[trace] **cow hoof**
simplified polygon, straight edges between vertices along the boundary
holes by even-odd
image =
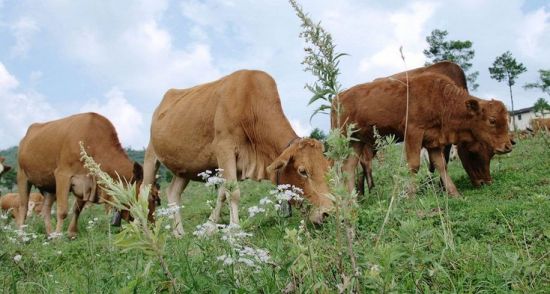
[[[185,234],[184,230],[182,229],[174,229],[172,233],[173,233],[174,237],[177,239],[181,239]]]
[[[455,192],[449,193],[449,195],[450,197],[455,198],[461,198],[461,194],[457,191],[453,191]]]
[[[77,237],[77,232],[68,232],[67,235],[70,241],[71,240],[75,240]]]
[[[55,232],[53,232],[49,234],[47,238],[49,239],[47,240],[53,240],[61,238],[63,235],[63,233]]]

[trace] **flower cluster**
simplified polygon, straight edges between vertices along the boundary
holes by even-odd
[[[253,206],[248,208],[249,217],[253,217],[257,214],[269,211],[268,210],[268,206],[273,205],[274,210],[278,210],[281,208],[281,204],[292,200],[293,201],[299,202],[303,201],[303,190],[299,188],[292,185],[286,184],[281,185],[277,185],[276,189],[270,191],[270,195],[261,199],[258,206]]]
[[[248,267],[254,268],[259,271],[260,267],[259,264],[266,264],[270,262],[271,258],[266,250],[262,249],[257,249],[245,246],[236,250],[235,256],[227,255],[225,254],[217,257],[217,260],[222,262],[224,266],[225,265],[230,265],[239,263],[244,265]]]
[[[183,205],[179,206],[175,203],[169,203],[167,208],[160,208],[156,209],[155,214],[155,216],[160,217],[169,217],[167,218],[173,219],[175,214],[181,209],[185,207]]]
[[[26,232],[23,230],[26,226],[27,225],[23,225],[20,229],[13,229],[10,225],[6,225],[2,227],[2,230],[7,232],[7,233],[12,235],[10,236],[9,234],[7,238],[13,243],[27,243],[33,240],[37,239],[38,236],[34,233],[30,232]]]
[[[205,184],[207,187],[212,186],[217,187],[223,184],[225,181],[222,174],[223,173],[223,169],[217,168],[219,169],[215,169],[215,173],[209,170],[207,170],[198,174],[199,177],[206,182]]]
[[[225,253],[217,257],[217,260],[221,262],[224,265],[235,265],[240,264],[258,270],[260,269],[261,264],[265,264],[270,262],[271,258],[267,250],[244,245],[246,238],[251,237],[253,234],[243,231],[239,225],[235,224],[225,225],[219,224],[215,224],[211,222],[207,222],[197,226],[193,235],[202,238],[215,235],[217,232],[220,240],[228,244],[229,246]]]
[[[87,229],[90,230],[94,228],[96,226],[98,222],[98,218],[96,217],[94,217],[93,220],[88,221]]]

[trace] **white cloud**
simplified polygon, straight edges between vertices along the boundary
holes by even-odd
[[[303,137],[309,136],[312,130],[312,129],[311,125],[302,123],[299,119],[294,119],[294,118],[289,120],[292,127],[297,134],[298,136]]]
[[[57,112],[47,101],[44,96],[32,90],[24,90],[20,89],[18,80],[12,75],[8,71],[2,63],[0,63],[0,148],[11,147],[9,146],[17,145],[26,132],[29,125],[35,122],[41,122],[50,120],[58,117]]]
[[[143,116],[125,97],[123,92],[115,87],[105,94],[105,99],[102,101],[95,100],[89,101],[79,110],[82,112],[96,112],[106,117],[112,122],[116,129],[120,140],[123,146],[131,146],[135,148],[140,148],[147,145],[148,139],[147,132],[143,130],[149,129],[144,124]]]
[[[363,58],[359,63],[359,72],[365,73],[374,72],[387,72],[383,76],[402,71],[406,68],[415,68],[423,65],[425,60],[423,53],[424,45],[424,40],[428,30],[426,26],[427,22],[433,15],[435,10],[438,5],[433,3],[413,2],[397,12],[385,11],[384,23],[379,24],[380,31],[388,34],[387,39],[383,48]],[[399,49],[403,45],[403,53],[406,63],[406,67],[401,57]]]
[[[541,54],[546,54],[548,53],[543,51],[540,45],[543,38],[548,36],[550,33],[550,12],[546,12],[545,8],[540,8],[532,13],[528,13],[523,20],[523,23],[518,28],[518,33],[520,36],[517,41],[517,45],[523,54],[530,57],[535,57]]]
[[[168,1],[154,1],[144,0],[128,5],[128,3],[115,1],[107,5],[100,5],[95,2],[51,2],[43,3],[36,14],[52,42],[56,42],[69,59],[80,64],[86,73],[97,81],[107,81],[105,86],[117,85],[125,92],[133,95],[133,98],[150,106],[150,101],[159,101],[166,90],[176,87],[188,87],[217,78],[221,75],[216,66],[214,66],[209,44],[193,40],[187,40],[182,44],[174,45],[174,38],[168,26],[161,22],[170,6]],[[171,28],[179,32],[182,28]]]
[[[31,48],[31,39],[35,33],[39,32],[39,28],[35,20],[29,17],[22,17],[11,25],[11,31],[16,40],[15,44],[11,47],[11,52],[13,56],[25,56]]]

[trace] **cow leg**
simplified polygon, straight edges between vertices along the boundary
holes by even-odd
[[[423,132],[411,129],[409,129],[406,136],[405,141],[405,149],[408,166],[412,173],[416,174],[418,172],[420,165],[420,156],[422,145]]]
[[[220,218],[221,207],[226,197],[229,197],[230,211],[230,224],[239,224],[238,209],[240,198],[240,190],[237,184],[237,175],[236,156],[233,148],[221,147],[227,145],[223,144],[219,144],[220,146],[217,152],[218,165],[223,171],[223,176],[226,181],[218,191],[218,198],[215,209],[210,216],[210,220],[216,223],[219,222]]]
[[[358,194],[358,197],[361,198],[364,196],[365,192],[365,181],[367,177],[366,166],[363,160],[360,160],[359,162],[361,166],[362,172],[361,176],[358,176],[356,182],[356,190]]]
[[[226,199],[226,195],[225,191],[221,186],[218,190],[218,194],[216,202],[216,205],[209,218],[209,221],[213,223],[219,223],[221,219],[221,210],[224,203]]]
[[[147,185],[153,185],[155,181],[156,174],[158,170],[159,166],[158,160],[151,143],[149,143],[144,156],[143,173],[143,180],[142,185],[143,187]]]
[[[76,237],[78,230],[78,218],[86,203],[87,202],[82,199],[77,197],[73,208],[73,216],[70,224],[68,230],[68,237],[72,239]]]
[[[70,189],[71,181],[71,176],[60,170],[55,170],[54,174],[56,182],[56,187],[57,209],[57,216],[56,233],[61,234],[62,232],[64,219],[68,216],[68,197]]]
[[[445,160],[444,154],[442,148],[431,148],[427,151],[429,152],[430,160],[432,162],[439,173],[445,189],[451,196],[459,196],[459,194],[447,171],[447,166]]]
[[[423,135],[423,131],[410,128],[407,132],[405,139],[404,145],[408,167],[412,174],[415,175],[419,171],[421,160],[422,141]],[[406,189],[406,192],[409,197],[413,197],[416,193],[417,188],[416,183],[413,179],[411,181]]]
[[[47,235],[49,235],[52,233],[51,222],[51,209],[52,205],[55,200],[55,195],[51,193],[43,193],[44,195],[44,201],[41,213],[43,217],[45,225],[45,227]]]
[[[364,184],[366,180],[369,193],[374,186],[372,174],[372,161],[374,157],[374,149],[366,144],[363,148],[362,155],[359,162],[362,168],[363,172],[363,176],[359,178],[357,187],[358,187],[358,196],[364,196],[364,188],[365,190]]]
[[[16,215],[18,228],[21,229],[25,221],[27,214],[30,188],[31,186],[25,173],[20,167],[17,174],[17,180],[19,196],[19,209],[17,216]]]
[[[189,182],[189,179],[180,177],[175,175],[172,180],[168,189],[168,207],[181,207],[181,194],[186,187]],[[180,211],[179,209],[175,212],[174,219],[174,223],[173,234],[178,237],[183,236],[184,232],[182,224]]]
[[[347,179],[347,186],[350,193],[354,191],[355,187],[356,176],[356,172],[357,166],[359,162],[359,158],[361,155],[363,147],[362,145],[356,143],[351,145],[355,152],[350,155],[344,162],[343,167],[343,171]]]
[[[363,159],[362,164],[366,178],[369,192],[371,191],[374,186],[374,183],[372,173],[372,162],[374,158],[375,152],[374,148],[365,146],[363,149]]]

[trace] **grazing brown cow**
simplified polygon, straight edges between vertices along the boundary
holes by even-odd
[[[426,72],[409,78],[409,89],[400,79],[385,79],[355,86],[343,92],[339,97],[343,110],[340,120],[346,124],[355,123],[358,129],[356,135],[359,141],[352,144],[358,154],[364,149],[369,151],[371,159],[374,152],[374,136],[373,129],[375,125],[381,135],[395,134],[399,140],[405,139],[405,148],[409,168],[415,173],[419,168],[421,147],[428,149],[430,160],[439,172],[446,190],[450,195],[459,196],[458,191],[447,173],[443,150],[446,145],[479,142],[489,145],[496,154],[511,152],[512,146],[511,141],[508,135],[508,114],[503,103],[495,100],[487,101],[471,96],[447,76],[435,73]],[[358,156],[351,156],[346,163],[346,170],[350,176],[349,190],[353,189],[353,182]],[[409,95],[408,121],[406,120],[407,102],[407,95]],[[337,116],[333,113],[333,126]]]
[[[142,169],[140,165],[130,160],[120,145],[115,128],[108,119],[96,113],[83,113],[70,116],[65,118],[44,123],[35,123],[30,126],[25,136],[20,142],[18,155],[19,167],[17,178],[19,191],[21,196],[20,211],[18,222],[19,227],[24,223],[27,211],[29,187],[33,185],[42,191],[53,194],[46,197],[43,210],[49,212],[55,196],[57,203],[57,220],[56,233],[61,233],[64,221],[68,212],[68,194],[72,191],[77,198],[74,207],[74,215],[68,230],[69,236],[74,237],[78,229],[77,225],[78,217],[84,206],[85,199],[97,201],[97,197],[91,194],[91,190],[97,191],[92,177],[87,175],[88,171],[80,160],[80,149],[79,142],[83,143],[88,154],[93,157],[95,161],[101,165],[102,170],[115,179],[119,176],[124,180],[131,182],[140,181],[142,177]],[[47,233],[51,234],[50,213],[45,212],[44,217]],[[152,208],[150,215],[154,210],[154,203]]]
[[[535,118],[530,121],[531,129],[532,129],[534,133],[541,132],[542,130],[542,132],[546,131],[546,132],[550,131],[550,118]]]
[[[171,89],[165,95],[162,101],[153,114],[151,129],[151,139],[145,155],[144,168],[144,184],[150,184],[153,180],[159,160],[175,175],[168,190],[169,203],[179,205],[180,195],[190,180],[198,179],[197,174],[206,170],[223,169],[223,176],[228,182],[248,178],[256,180],[269,179],[276,184],[291,184],[303,189],[305,198],[312,202],[315,208],[309,218],[314,222],[319,224],[327,212],[332,209],[333,203],[326,195],[329,191],[325,178],[329,165],[323,154],[323,145],[315,139],[302,139],[297,136],[283,112],[275,82],[267,73],[261,71],[241,70],[213,82],[182,90]],[[220,188],[217,203],[209,219],[215,223],[219,222],[221,207],[228,193],[230,204],[230,224],[239,224],[238,207],[240,192],[238,188],[230,192],[225,188]],[[177,212],[174,234],[182,234],[181,216]]]
[[[491,148],[487,146],[483,143],[474,141],[469,143],[463,143],[453,146],[447,145],[444,150],[445,160],[448,163],[454,149],[460,159],[472,183],[475,187],[479,187],[483,184],[489,184],[493,182],[490,173],[490,161],[494,155]],[[443,61],[429,66],[414,69],[396,74],[388,77],[376,79],[373,81],[381,81],[387,79],[392,79],[399,80],[406,84],[406,79],[426,73],[435,73],[444,75],[451,79],[457,86],[467,91],[467,81],[464,72],[460,66],[455,63],[447,61]],[[366,148],[360,156],[360,161],[363,171],[363,178],[360,178],[357,186],[359,195],[364,195],[364,183],[366,179],[369,191],[374,185],[372,174],[372,159],[376,152],[374,149],[371,155],[370,149]],[[433,172],[435,168],[430,161],[430,171]],[[512,145],[515,142],[511,141]]]
[[[0,208],[4,211],[11,211],[14,218],[17,218],[19,213],[19,208],[20,204],[19,199],[20,198],[18,193],[8,193],[0,198]],[[39,214],[42,210],[42,205],[44,200],[44,196],[40,193],[34,192],[30,194],[28,205],[27,217],[31,216],[33,213]]]
[[[0,156],[0,178],[4,173],[8,172],[11,168],[10,166],[4,164],[5,160],[5,158]]]

